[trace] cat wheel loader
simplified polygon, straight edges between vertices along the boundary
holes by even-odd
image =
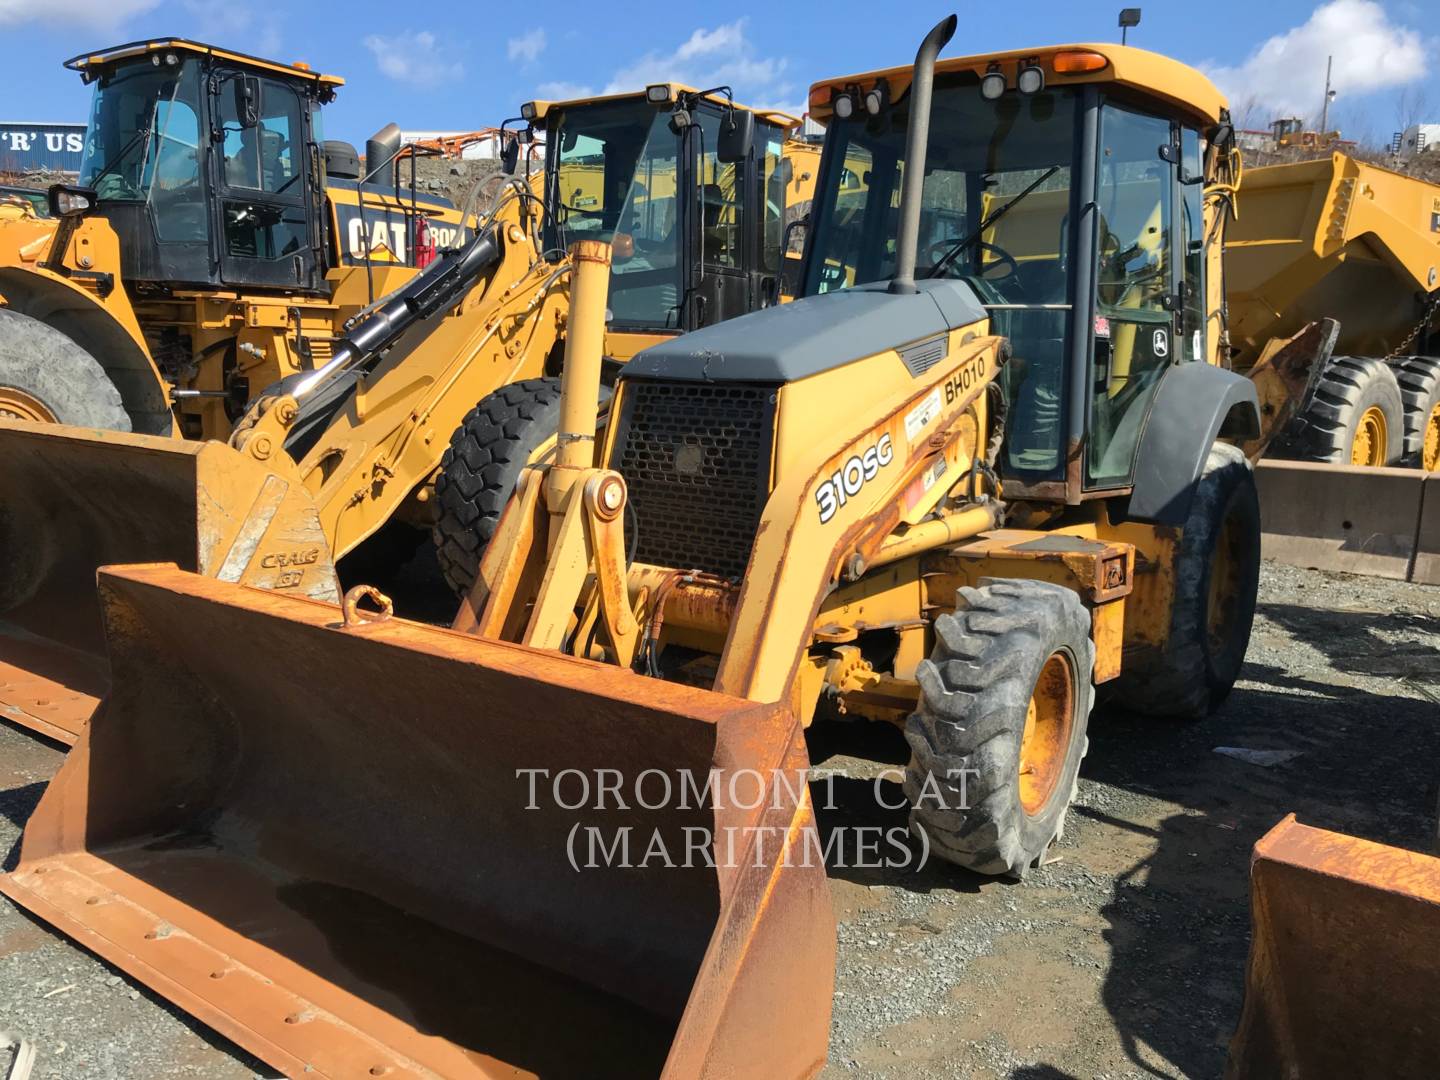
[[[522,107],[532,128],[543,129],[548,153],[544,175],[505,180],[468,244],[450,250],[372,306],[329,349],[325,363],[267,387],[224,444],[0,421],[0,666],[0,714],[62,741],[72,743],[109,679],[93,582],[98,565],[163,559],[216,577],[338,601],[337,562],[346,576],[381,574],[404,562],[433,531],[444,572],[463,594],[527,457],[554,436],[571,267],[562,254],[575,237],[604,236],[625,247],[613,264],[606,338],[607,374],[642,347],[777,300],[790,118],[736,107],[724,94],[659,83],[643,92]],[[538,143],[533,130],[511,145]]]
[[[363,170],[353,146],[321,140],[320,114],[344,80],[208,45],[166,37],[75,56],[64,64],[95,86],[78,186],[57,185],[48,194],[53,217],[0,221],[0,417],[168,436],[224,438],[252,398],[285,375],[321,367],[368,305],[410,279],[438,246],[455,246],[464,234],[462,215],[448,201],[404,188],[395,163],[401,132],[391,123],[369,142]]]
[[[1255,383],[1211,362],[1222,323],[1208,307],[1204,185],[1216,175],[1224,100],[1199,72],[1141,50],[1109,45],[1052,47],[935,61],[957,25],[953,15],[928,34],[913,65],[825,81],[811,88],[810,109],[828,121],[800,298],[651,346],[620,368],[605,424],[599,424],[606,289],[624,245],[577,237],[555,447],[523,470],[451,629],[409,623],[364,585],[338,606],[156,565],[102,568],[98,581],[114,684],[28,823],[18,864],[0,889],[289,1075],[813,1075],[825,1057],[835,933],[804,769],[806,725],[847,716],[901,724],[913,753],[904,781],[922,851],[984,874],[1022,876],[1044,859],[1071,802],[1096,688],[1162,714],[1203,716],[1231,689],[1247,646],[1258,575],[1258,515],[1250,466],[1233,443],[1263,435]],[[630,859],[612,855],[625,826],[636,831]],[[764,797],[726,798],[747,775]],[[609,856],[577,841],[595,827]]]

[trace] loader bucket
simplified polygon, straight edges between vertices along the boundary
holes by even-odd
[[[1298,824],[1291,814],[1256,844],[1251,871],[1252,940],[1243,1013],[1229,1052],[1227,1080],[1257,1080],[1284,1077],[1305,1080],[1345,1076],[1400,1078],[1434,1077],[1440,1040],[1440,859]]]
[[[787,709],[648,679],[617,668],[395,619],[347,626],[331,606],[150,565],[104,569],[99,579],[114,685],[28,821],[16,870],[0,880],[4,893],[286,1074],[320,1077],[805,1076],[824,1062],[834,961],[834,923],[803,772],[808,762],[799,726]],[[715,799],[679,797],[686,775],[703,790],[712,768]]]
[[[72,744],[108,684],[101,618],[95,594],[95,570],[104,564],[164,561],[204,574],[300,591],[322,599],[338,600],[330,552],[311,501],[303,487],[224,445],[54,425],[0,422],[0,692],[0,716]]]

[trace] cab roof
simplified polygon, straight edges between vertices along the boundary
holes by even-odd
[[[142,40],[78,55],[63,62],[66,68],[80,72],[86,82],[92,81],[114,64],[151,54],[171,52],[215,58],[232,63],[239,67],[268,72],[333,88],[344,84],[343,77],[318,73],[302,63],[289,64],[257,57],[231,50],[181,38],[172,37]]]
[[[942,59],[936,62],[936,74],[968,70],[982,75],[995,66],[1005,74],[1012,88],[1019,68],[1031,62],[1039,65],[1043,70],[1047,87],[1088,83],[1117,84],[1157,100],[1211,127],[1218,123],[1228,103],[1224,96],[1204,74],[1181,62],[1151,51],[1121,45],[1080,43],[1055,45]],[[862,92],[882,78],[888,82],[892,101],[909,88],[913,71],[910,64],[887,69],[823,80],[812,85],[808,99],[811,116],[822,121],[832,116],[832,93],[857,86]],[[1098,70],[1074,73],[1056,73],[1054,59],[1059,53],[1093,53],[1106,61]]]
[[[567,108],[592,104],[633,100],[651,101],[655,104],[664,104],[673,102],[682,95],[701,95],[703,99],[722,105],[730,104],[724,95],[713,91],[703,94],[698,90],[685,84],[668,82],[651,84],[642,90],[612,94],[575,98],[557,101],[547,100],[534,100],[526,103],[526,107],[534,107],[533,116],[525,119],[542,120],[551,108]],[[772,109],[756,109],[734,101],[735,109],[751,112],[759,118],[786,128],[798,128],[802,123],[801,119],[783,111]],[[667,95],[662,102],[649,97],[650,90],[665,87]]]

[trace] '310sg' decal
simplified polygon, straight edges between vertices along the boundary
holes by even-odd
[[[880,469],[890,464],[893,459],[893,449],[891,437],[888,433],[883,435],[877,444],[860,454],[851,455],[838,470],[823,482],[815,493],[819,511],[819,520],[823,524],[831,520],[839,508],[845,506],[850,497],[857,495],[866,483],[874,479]]]

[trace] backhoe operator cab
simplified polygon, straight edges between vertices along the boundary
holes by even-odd
[[[320,157],[319,108],[331,100],[342,79],[188,42],[143,42],[71,59],[65,63],[95,87],[79,181],[80,187],[94,192],[97,213],[104,214],[119,237],[126,282],[320,290],[325,272],[326,226],[322,206],[324,182]]]
[[[1213,360],[1219,343],[1219,321],[1206,319],[1205,145],[1229,138],[1223,100],[1204,76],[1176,62],[1134,48],[1068,46],[941,60],[936,67],[915,275],[966,280],[1014,354],[1003,380],[1009,407],[1001,469],[1007,496],[1078,502],[1096,494],[1122,492],[1135,484],[1138,453],[1162,380],[1177,364]],[[811,90],[810,113],[829,125],[806,256],[804,294],[813,295],[892,277],[910,104],[908,68],[818,84]]]
[[[546,248],[562,253],[578,240],[603,240],[613,244],[608,329],[616,332],[645,335],[694,330],[779,301],[786,177],[783,152],[787,134],[800,122],[784,114],[736,107],[725,87],[702,91],[675,84],[655,84],[643,92],[565,103],[531,102],[522,107],[522,117],[544,133],[546,148]]]

